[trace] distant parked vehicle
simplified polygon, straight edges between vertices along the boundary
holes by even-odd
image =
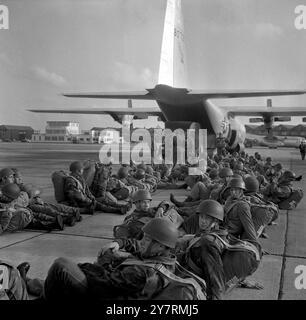
[[[12,142],[12,140],[10,139],[3,139],[3,142]]]
[[[31,141],[31,140],[24,138],[26,139],[22,139],[21,142],[28,143],[32,142]]]

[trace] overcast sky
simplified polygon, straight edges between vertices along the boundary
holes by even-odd
[[[104,91],[137,90],[154,87],[157,81],[166,0],[1,0],[1,3],[8,6],[10,15],[10,30],[0,30],[0,124],[19,124],[30,125],[35,129],[44,129],[47,120],[72,120],[79,121],[82,129],[115,124],[109,116],[63,115],[34,114],[25,110],[29,108],[48,108],[107,106],[128,106],[125,100],[76,99],[63,97],[59,93],[67,91]],[[296,30],[294,26],[295,15],[294,10],[297,5],[301,4],[301,0],[182,0],[185,30],[185,38],[190,88],[201,89],[306,89],[306,30]],[[273,106],[306,106],[306,96],[273,97]],[[264,106],[267,98],[252,99],[239,99],[215,100],[218,105],[229,105]],[[155,102],[134,101],[134,106],[153,106]]]

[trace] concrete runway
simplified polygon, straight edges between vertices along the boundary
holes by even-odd
[[[31,266],[28,276],[44,278],[53,260],[61,256],[69,257],[76,262],[94,261],[97,254],[103,244],[109,242],[112,237],[112,226],[121,223],[124,217],[120,215],[100,213],[93,216],[83,216],[83,221],[72,227],[67,227],[62,231],[49,233],[25,231],[0,236],[0,257],[12,261],[17,264],[24,261],[30,262]],[[297,274],[295,274],[295,268],[300,265],[306,265],[306,216],[304,212],[306,207],[305,197],[295,211],[281,211],[277,226],[272,226],[267,229],[269,239],[261,240],[263,248],[270,253],[264,256],[258,269],[251,278],[260,282],[265,286],[263,290],[236,289],[226,298],[230,300],[268,300],[306,299],[306,289],[297,290],[294,284]],[[42,198],[46,201],[54,202],[53,188],[50,176],[56,170],[67,170],[71,161],[90,159],[98,160],[99,145],[35,144],[29,143],[0,143],[0,168],[7,167],[17,167],[22,173],[26,183],[31,183],[43,190]],[[298,149],[276,149],[253,148],[246,151],[251,155],[258,151],[265,157],[270,155],[274,162],[281,162],[286,169],[292,169],[297,175],[304,174],[305,162],[301,161]],[[158,191],[153,196],[153,205],[163,200],[169,199],[169,191]],[[306,175],[301,182],[295,182],[296,186],[306,191]],[[173,190],[179,198],[183,199],[187,192],[183,190]]]

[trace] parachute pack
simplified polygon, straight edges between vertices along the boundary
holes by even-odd
[[[153,300],[206,300],[206,284],[204,280],[193,273],[182,267],[177,261],[175,267],[175,273],[173,273],[161,264],[153,261],[143,261],[131,259],[128,259],[121,264],[128,265],[130,264],[135,265],[141,265],[150,267],[154,269],[166,278],[169,281],[166,281],[166,285],[163,290],[153,297]]]
[[[54,195],[57,202],[60,203],[64,201],[65,201],[64,188],[64,184],[65,180],[68,175],[67,173],[61,170],[62,171],[56,171],[52,174],[51,178],[53,183],[54,189]]]
[[[295,189],[297,190],[292,190],[292,192],[289,198],[285,200],[278,203],[279,208],[283,210],[291,210],[296,208],[298,203],[300,202],[303,197],[303,190],[301,189]]]

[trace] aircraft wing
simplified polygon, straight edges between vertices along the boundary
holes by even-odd
[[[207,91],[203,90],[189,90],[188,95],[191,95],[195,97],[202,97],[206,99],[227,98],[235,98],[254,97],[275,96],[290,95],[294,95],[305,94],[306,90],[224,90],[220,91],[216,90],[217,91],[211,90]]]
[[[154,100],[154,98],[149,91],[145,90],[146,91],[125,92],[98,92],[84,93],[63,93],[63,96],[67,97],[82,98],[95,98],[114,99],[131,99],[136,100],[134,99],[147,100]]]
[[[249,117],[256,116],[306,116],[306,107],[269,107],[247,106],[249,107],[242,106],[236,107],[220,107],[223,109],[228,111],[229,115],[236,116],[251,116]]]
[[[159,116],[162,121],[166,121],[165,117],[159,108],[126,108],[96,108],[76,109],[78,108],[70,109],[29,109],[28,111],[39,113],[56,113],[79,114],[107,114],[111,116],[114,120],[120,122],[123,116],[128,115],[133,115],[135,119],[145,119],[149,116]]]

